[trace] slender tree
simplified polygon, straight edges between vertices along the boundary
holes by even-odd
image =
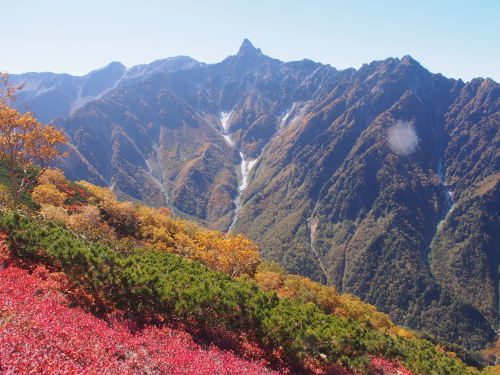
[[[53,127],[44,125],[36,119],[32,113],[28,112],[22,114],[12,106],[16,99],[16,94],[18,90],[22,89],[23,85],[9,86],[8,74],[0,74],[0,159],[5,162],[9,173],[12,189],[13,203],[17,204],[21,195],[29,186],[34,184],[37,177],[43,174],[53,160],[63,154],[60,149],[62,145],[66,143],[66,138],[61,130],[57,130]],[[33,163],[41,168],[35,176],[32,172]]]

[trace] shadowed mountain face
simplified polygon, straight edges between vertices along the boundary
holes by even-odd
[[[391,315],[396,322],[433,333],[472,348],[480,347],[493,337],[498,314],[498,247],[500,86],[490,79],[477,79],[466,83],[430,73],[410,57],[373,62],[360,68],[341,71],[307,60],[285,63],[265,56],[246,39],[238,53],[217,64],[201,64],[187,57],[170,58],[127,70],[117,63],[83,77],[31,73],[13,78],[27,83],[27,90],[19,99],[45,120],[63,116],[53,122],[64,130],[71,141],[71,156],[59,163],[69,177],[112,187],[119,195],[157,205],[169,205],[178,215],[194,218],[214,228],[244,233],[261,245],[266,258],[280,262],[291,271],[323,281],[346,293],[353,293]]]

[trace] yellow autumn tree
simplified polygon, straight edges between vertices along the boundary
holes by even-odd
[[[481,371],[480,375],[500,375],[500,365],[496,365],[494,366],[489,366],[485,368]]]
[[[306,277],[291,274],[286,276],[283,286],[280,289],[276,290],[279,296],[282,297],[296,298],[301,300],[306,303],[310,303],[311,302],[316,304],[323,310],[329,313],[333,313],[336,307],[338,307],[340,303],[339,299],[339,295],[334,288],[317,283]]]
[[[98,207],[91,205],[85,205],[80,208],[79,212],[72,214],[66,221],[69,226],[79,233],[84,234],[87,238],[95,240],[112,239],[115,237],[114,230],[105,222],[101,221],[100,211]]]
[[[57,207],[50,204],[41,204],[40,207],[39,214],[46,219],[58,222],[62,222],[64,223],[68,220],[68,216],[67,211],[64,207],[61,206]]]
[[[67,196],[64,192],[59,191],[55,185],[48,183],[42,184],[36,186],[33,191],[32,196],[33,201],[39,204],[49,204],[57,207],[63,205],[64,201],[66,200]]]
[[[67,181],[64,174],[60,169],[56,168],[48,168],[43,175],[39,176],[38,179],[38,183],[41,184],[62,184],[66,182]]]
[[[106,200],[99,203],[98,206],[104,220],[112,227],[113,227],[120,236],[131,236],[135,235],[138,229],[137,213],[132,203],[130,202],[126,202]]]
[[[145,206],[139,206],[137,210],[140,237],[148,244],[154,246],[160,250],[163,250],[171,252],[177,252],[178,242],[176,238],[177,237],[181,236],[184,243],[187,240],[181,234],[183,230],[181,222],[172,218],[169,211]]]
[[[255,281],[257,282],[260,287],[266,291],[276,291],[281,289],[284,285],[284,278],[282,274],[276,272],[268,271],[263,272],[257,272],[254,276]]]
[[[387,314],[377,311],[373,305],[363,302],[356,296],[349,294],[344,294],[340,296],[341,305],[334,310],[336,315],[344,316],[368,323],[372,328],[380,330],[387,330],[395,327],[394,323],[392,322]]]
[[[35,183],[38,176],[43,174],[53,160],[62,154],[60,147],[67,141],[62,131],[50,126],[45,126],[40,122],[29,112],[22,114],[12,106],[16,98],[16,92],[23,86],[9,86],[7,74],[0,74],[0,159],[5,161],[9,175],[12,189],[14,205],[18,202],[20,196],[27,188]],[[37,165],[40,169],[37,176],[33,176],[32,169],[33,164]]]
[[[110,189],[106,187],[100,187],[92,184],[86,181],[83,180],[78,182],[79,185],[81,185],[87,189],[93,197],[94,197],[99,201],[116,201],[116,196],[112,193]]]
[[[260,264],[254,277],[260,287],[267,291],[275,291],[280,298],[294,298],[302,300],[305,303],[314,303],[325,312],[331,314],[354,319],[365,323],[378,330],[386,331],[395,329],[395,326],[387,315],[376,310],[374,306],[363,302],[357,297],[349,294],[341,295],[336,291],[334,287],[324,285],[314,281],[306,277],[290,274],[277,264],[270,262],[264,262]],[[410,331],[400,329],[396,334],[400,336],[410,337],[414,334]]]
[[[267,261],[263,261],[258,265],[254,278],[261,288],[267,291],[277,291],[282,289],[284,285],[285,280],[288,276],[288,272],[282,267],[278,264],[274,262]]]
[[[6,186],[2,184],[0,184],[0,204],[3,205],[7,205],[10,198],[9,195],[9,191],[10,189]]]
[[[259,247],[246,237],[240,234],[236,235],[230,233],[226,234],[215,231],[205,230],[200,232],[195,236],[196,248],[196,252],[194,258],[212,269],[225,272],[235,276],[239,276],[245,274],[253,276],[261,260],[260,258]]]

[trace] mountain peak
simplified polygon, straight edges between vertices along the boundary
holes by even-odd
[[[406,55],[401,58],[400,62],[405,65],[414,65],[419,64],[413,57],[409,55]]]
[[[122,69],[126,67],[122,64],[123,63],[117,61],[114,61],[110,63],[104,68],[113,68]]]
[[[243,41],[241,46],[238,52],[238,55],[248,55],[252,54],[253,55],[257,54],[261,54],[261,50],[254,47],[252,43],[246,38]]]
[[[121,63],[116,61],[114,61],[103,67],[99,68],[88,73],[87,74],[86,76],[91,76],[97,74],[122,74],[127,70],[125,66]]]

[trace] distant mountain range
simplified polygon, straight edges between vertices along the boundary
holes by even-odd
[[[18,107],[31,109],[43,122],[51,122],[64,130],[70,141],[71,156],[58,163],[69,177],[111,187],[122,198],[171,207],[176,215],[197,220],[215,229],[242,232],[261,245],[264,257],[278,262],[291,271],[328,283],[343,293],[352,293],[390,314],[397,323],[424,330],[477,350],[494,337],[498,321],[499,207],[500,84],[480,77],[467,83],[431,73],[409,56],[376,61],[356,69],[341,70],[308,60],[284,62],[268,57],[246,39],[237,53],[216,64],[204,64],[187,57],[175,57],[127,69],[117,62],[81,77],[48,73],[30,73],[11,76],[11,81],[27,84],[18,99]]]

